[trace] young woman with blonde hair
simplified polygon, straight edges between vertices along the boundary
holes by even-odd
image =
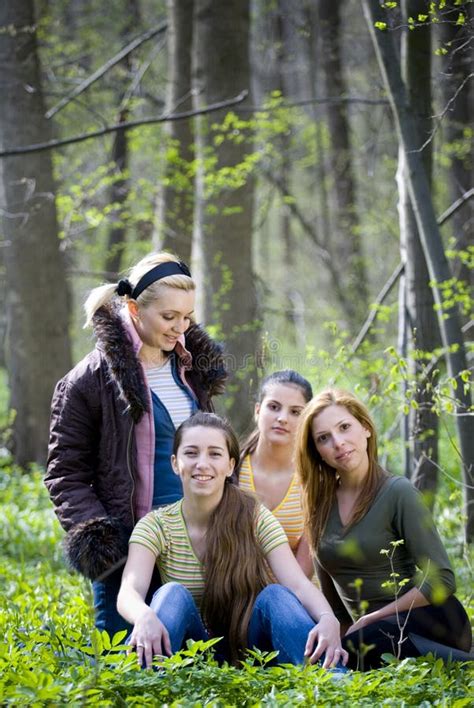
[[[53,397],[48,461],[45,481],[60,521],[66,531],[66,553],[71,565],[93,581],[96,626],[112,634],[127,626],[116,610],[116,599],[128,547],[128,539],[135,523],[151,509],[178,500],[182,495],[181,483],[171,468],[170,459],[175,429],[197,409],[212,410],[211,396],[222,391],[226,376],[221,350],[194,321],[195,284],[186,265],[169,253],[152,253],[140,260],[119,283],[102,285],[92,290],[85,304],[86,325],[92,325],[97,346],[58,383]]]
[[[235,485],[232,478],[235,465],[239,458],[239,446],[235,435],[228,423],[216,415],[202,412],[194,415],[182,424],[176,434],[172,462],[174,470],[182,481],[184,495],[181,501],[150,513],[137,523],[130,540],[130,549],[118,598],[118,610],[134,627],[129,643],[136,649],[140,663],[149,667],[155,655],[170,654],[180,650],[187,639],[204,640],[211,636],[225,638],[217,645],[218,657],[237,663],[246,647],[279,651],[278,662],[300,664],[306,656],[312,663],[321,659],[324,667],[345,663],[347,656],[340,643],[339,623],[321,592],[306,578],[290,550],[285,533],[276,519],[253,495],[248,495]],[[155,594],[149,606],[145,600],[155,563],[165,583]],[[271,584],[270,569],[274,576],[281,585]]]
[[[349,662],[352,667],[377,668],[385,652],[403,657],[420,655],[431,650],[454,656],[456,650],[468,651],[471,645],[471,630],[466,612],[454,595],[455,580],[445,549],[419,493],[406,478],[388,474],[378,463],[376,430],[366,406],[351,393],[336,389],[327,389],[313,398],[301,417],[296,446],[296,463],[302,486],[308,539],[318,566],[322,589],[342,623],[345,633],[343,646],[351,651]]]

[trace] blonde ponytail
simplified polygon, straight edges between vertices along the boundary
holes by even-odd
[[[92,323],[93,317],[97,310],[101,307],[108,304],[113,298],[116,293],[117,284],[104,284],[93,289],[89,294],[84,304],[84,308],[86,315],[86,321],[83,328],[91,327]]]

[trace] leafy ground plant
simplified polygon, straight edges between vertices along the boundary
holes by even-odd
[[[218,666],[212,655],[211,643],[191,643],[186,650],[166,660],[154,671],[141,671],[133,655],[126,656],[123,632],[110,639],[107,634],[93,629],[90,586],[79,577],[71,575],[64,566],[61,553],[61,532],[42,484],[40,469],[25,475],[9,467],[0,471],[0,526],[2,591],[0,597],[0,630],[3,640],[0,646],[0,704],[8,706],[152,706],[280,706],[307,705],[330,706],[446,706],[460,708],[471,705],[474,691],[474,671],[472,666],[455,664],[447,666],[432,657],[388,663],[385,668],[365,674],[354,672],[337,680],[319,667],[270,666],[273,656],[252,651],[240,669]],[[459,594],[467,597],[468,587],[464,587]]]

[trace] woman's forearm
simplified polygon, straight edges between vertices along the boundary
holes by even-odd
[[[418,607],[426,606],[430,604],[426,597],[417,588],[413,588],[406,593],[395,600],[376,610],[360,617],[357,621],[348,628],[346,634],[351,633],[385,618],[401,612],[409,611]]]
[[[292,587],[288,586],[294,593],[311,616],[318,622],[323,615],[335,615],[331,606],[323,594],[311,581],[304,577],[304,581],[302,580],[297,584]]]
[[[138,618],[145,613],[148,607],[145,602],[145,598],[149,588],[156,558],[154,554],[147,548],[135,543],[131,543],[129,547],[129,555],[122,576],[122,580],[117,600],[117,609],[121,616],[131,624],[135,624]]]
[[[117,609],[120,615],[130,624],[135,625],[136,621],[148,611],[153,612],[149,606],[145,602],[143,597],[135,588],[122,584],[117,599]]]
[[[171,646],[168,631],[152,608],[145,603],[143,588],[138,589],[126,580],[122,584],[118,597],[117,606],[119,613],[133,626],[133,630],[127,642],[132,649],[136,651],[139,664],[151,667],[154,656],[161,654],[172,655]]]
[[[418,588],[413,588],[386,605],[370,614],[371,616],[375,616],[376,619],[382,619],[400,612],[408,611],[415,608],[425,606],[430,604],[426,597],[421,592]]]

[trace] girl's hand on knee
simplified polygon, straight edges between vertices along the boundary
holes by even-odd
[[[324,661],[322,666],[327,669],[337,664],[341,661],[344,666],[348,660],[348,653],[342,648],[340,636],[340,624],[336,617],[332,614],[323,616],[318,623],[309,633],[305,649],[305,655],[311,664],[317,662],[324,653]]]
[[[130,640],[131,646],[136,648],[138,663],[147,668],[151,668],[154,656],[159,655],[171,655],[171,646],[168,632],[165,626],[157,617],[155,613],[151,608],[147,607],[146,611],[137,619]]]

